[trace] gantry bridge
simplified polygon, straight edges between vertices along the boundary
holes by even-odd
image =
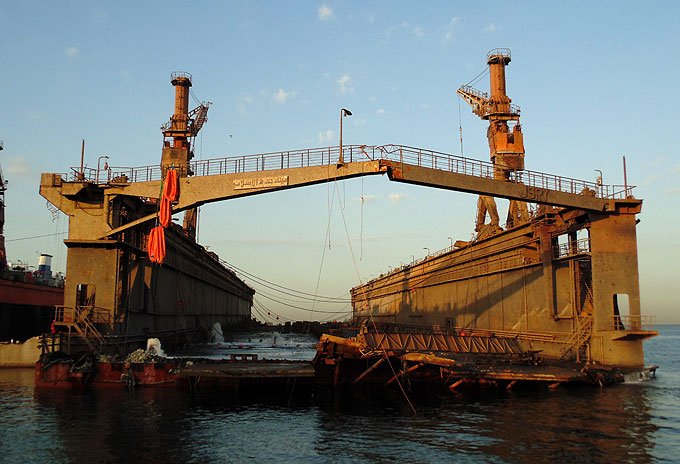
[[[69,217],[68,253],[64,308],[98,308],[107,316],[104,322],[87,319],[107,334],[119,336],[182,333],[211,327],[215,321],[228,325],[250,319],[253,290],[220,265],[217,256],[196,243],[197,208],[203,204],[276,191],[372,175],[385,175],[392,181],[479,195],[475,240],[383,276],[351,290],[355,316],[400,322],[480,329],[493,332],[488,339],[506,334],[562,332],[569,348],[544,344],[547,356],[579,358],[582,348],[588,344],[588,358],[603,364],[638,366],[642,363],[641,340],[655,334],[639,328],[641,319],[635,235],[636,216],[643,202],[632,197],[632,186],[608,185],[524,169],[524,147],[518,109],[505,92],[505,67],[510,61],[509,50],[499,49],[489,52],[490,95],[465,85],[457,91],[479,117],[489,121],[490,162],[405,145],[342,145],[342,118],[352,114],[343,108],[340,113],[340,146],[292,150],[204,160],[193,160],[195,136],[206,121],[209,102],[188,111],[191,74],[173,73],[170,80],[175,89],[174,114],[161,129],[164,137],[160,164],[149,166],[99,169],[73,168],[71,173],[42,173],[40,194]],[[500,228],[494,198],[509,199],[507,230]],[[527,203],[560,207],[540,209],[534,221],[528,214]],[[634,323],[624,330],[626,320],[617,304],[628,300],[628,314]],[[185,212],[183,226],[172,224],[169,215]],[[168,259],[158,261],[156,250],[164,249],[167,229]],[[82,321],[63,316],[61,323],[69,329]],[[484,223],[488,213],[492,223]]]
[[[180,180],[180,199],[172,208],[173,213],[185,211],[210,202],[362,176],[384,174],[394,181],[509,199],[596,211],[612,210],[615,201],[632,198],[632,186],[603,185],[594,182],[528,170],[513,171],[508,180],[495,180],[493,163],[421,148],[391,144],[378,146],[364,145],[351,145],[342,147],[344,162],[340,163],[340,147],[302,149],[193,161],[189,162]],[[88,169],[81,172],[75,167],[70,174],[52,174],[51,181],[58,180],[62,196],[74,198],[82,194],[83,189],[99,188],[109,198],[120,195],[153,198],[158,196],[164,167],[158,165],[102,170]],[[103,230],[95,239],[106,238],[153,219],[156,214],[150,214],[119,226]]]

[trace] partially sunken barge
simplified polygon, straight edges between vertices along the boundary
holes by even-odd
[[[454,390],[466,384],[492,384],[510,388],[520,383],[587,383],[603,385],[624,380],[625,375],[644,376],[654,373],[656,366],[645,367],[642,341],[657,334],[651,327],[651,318],[641,314],[638,278],[636,224],[642,201],[633,197],[631,185],[612,186],[526,170],[519,109],[506,94],[505,69],[511,58],[508,49],[495,49],[487,55],[491,85],[490,94],[463,85],[457,92],[480,118],[489,121],[488,135],[491,163],[401,145],[326,147],[192,162],[188,142],[205,120],[206,104],[189,113],[185,101],[190,80],[183,73],[172,77],[177,90],[175,115],[163,130],[167,140],[160,166],[118,169],[104,181],[86,176],[70,180],[59,174],[42,175],[41,194],[71,217],[67,274],[65,315],[57,319],[63,349],[63,333],[76,333],[97,351],[103,349],[104,339],[91,334],[146,334],[195,328],[202,323],[229,322],[249,317],[253,291],[220,266],[218,261],[194,242],[195,208],[206,203],[361,176],[387,174],[389,180],[480,195],[474,240],[456,242],[451,247],[351,289],[356,337],[321,336],[312,371],[295,363],[289,370],[281,363],[274,368],[276,379],[314,378],[316,384],[338,387],[355,385],[434,382]],[[238,382],[243,377],[265,381],[274,375],[268,363],[246,356],[222,365],[212,364],[199,372],[201,377]],[[127,383],[132,372],[153,372],[151,384],[170,384],[178,377],[191,378],[196,369],[177,360],[125,368]],[[82,369],[59,367],[61,374],[46,357],[36,368],[37,379],[47,385],[80,383]],[[159,265],[159,246],[153,237],[172,214],[185,211],[185,227],[167,226],[168,263]],[[118,366],[105,361],[89,370],[105,382],[122,383]],[[510,200],[505,227],[501,227],[495,197]],[[149,375],[141,375],[133,383],[144,384]],[[159,219],[161,226],[152,229],[148,222]]]

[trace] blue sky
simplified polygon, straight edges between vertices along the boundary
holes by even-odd
[[[81,138],[86,140],[87,165],[96,167],[99,155],[109,155],[112,167],[158,164],[162,139],[159,127],[172,113],[171,71],[192,72],[196,97],[213,102],[208,120],[197,140],[197,158],[211,158],[337,144],[339,108],[350,108],[354,115],[344,121],[344,144],[379,144],[396,143],[459,154],[458,126],[463,125],[465,156],[487,160],[486,127],[462,102],[460,120],[455,89],[485,69],[485,52],[496,47],[511,48],[513,59],[507,71],[509,96],[521,107],[528,169],[593,180],[601,169],[607,184],[623,184],[621,155],[627,158],[629,183],[636,185],[635,195],[645,200],[637,231],[643,313],[656,315],[658,322],[680,322],[680,221],[676,204],[680,199],[680,155],[676,138],[680,100],[676,90],[680,66],[679,4],[672,2],[470,2],[270,1],[178,2],[20,1],[0,6],[0,50],[2,55],[0,137],[5,146],[0,164],[9,183],[5,228],[9,258],[37,263],[36,251],[52,253],[57,269],[66,267],[62,237],[22,238],[65,231],[65,216],[54,218],[37,192],[40,172],[64,172],[79,164]],[[368,178],[336,185],[310,187],[205,206],[201,213],[200,241],[229,262],[267,280],[311,293],[341,296],[353,286],[400,264],[447,246],[450,239],[468,239],[474,227],[475,196],[393,184],[384,178]],[[262,304],[283,318],[302,319],[310,315],[262,299]],[[330,215],[330,248],[325,240]],[[484,91],[489,85],[485,79],[476,86]],[[329,215],[328,198],[336,199]]]

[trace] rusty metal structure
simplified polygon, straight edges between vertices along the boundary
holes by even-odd
[[[70,175],[42,174],[40,194],[69,217],[66,280],[63,305],[56,307],[54,326],[60,337],[66,333],[64,351],[83,349],[97,350],[120,339],[126,343],[145,339],[150,336],[190,339],[209,329],[216,321],[225,326],[249,321],[254,291],[221,263],[218,256],[195,243],[196,215],[190,211],[185,215],[184,228],[171,223],[166,234],[168,257],[163,266],[150,263],[146,248],[151,222],[111,237],[106,232],[133,222],[141,216],[157,217],[161,182],[155,183],[154,189],[139,195],[118,194],[134,184],[123,174],[112,177],[109,169],[104,177],[98,164],[97,171],[83,169],[82,165]],[[174,111],[169,122],[161,127],[164,138],[160,167],[164,173],[169,169],[176,169],[185,178],[190,177],[189,163],[193,156],[193,140],[207,119],[208,103],[202,103],[192,111],[188,110],[189,90],[192,84],[191,75],[181,72],[172,74],[171,82],[175,89]]]
[[[468,85],[461,86],[457,91],[458,95],[471,105],[474,114],[489,122],[487,134],[491,160],[494,166],[494,178],[507,181],[524,169],[524,157],[525,153],[520,121],[520,108],[512,103],[506,92],[505,67],[511,62],[511,54],[509,49],[494,49],[487,54],[487,63],[489,67],[490,85],[490,94],[479,91]],[[475,229],[479,237],[488,236],[500,231],[499,216],[494,198],[483,194],[478,201],[478,209]],[[506,222],[509,227],[529,221],[529,217],[526,202],[511,199]],[[490,217],[490,224],[485,223],[487,213]]]
[[[489,122],[490,162],[402,145],[355,145],[286,151],[207,160],[192,160],[191,141],[206,120],[208,104],[188,112],[189,75],[175,73],[171,79],[176,91],[175,112],[163,129],[165,141],[160,165],[111,169],[105,183],[91,172],[42,174],[40,194],[70,216],[67,274],[64,327],[79,323],[84,334],[89,322],[92,333],[135,334],[179,330],[187,320],[206,321],[217,316],[230,320],[248,315],[252,292],[194,242],[195,215],[185,214],[207,203],[368,175],[385,175],[393,181],[480,195],[475,240],[462,242],[352,289],[354,320],[364,326],[359,344],[370,352],[475,354],[541,359],[631,369],[644,367],[642,341],[656,334],[648,324],[652,319],[642,315],[639,294],[635,226],[643,202],[633,197],[632,189],[526,170],[524,164],[524,148],[518,110],[506,94],[505,67],[510,61],[509,50],[498,49],[487,55],[491,78],[491,96],[463,85],[458,93],[472,105],[473,112]],[[167,169],[179,170],[179,199],[172,204],[171,214],[185,212],[184,227],[170,227],[167,265],[151,266],[145,248],[146,236],[157,217],[156,202]],[[506,228],[500,226],[494,198],[511,200]],[[337,362],[336,349],[345,343],[334,338],[320,356],[329,366]],[[351,350],[347,356],[362,363],[362,349]],[[192,284],[181,284],[188,275]],[[530,212],[527,203],[538,205]]]
[[[524,146],[519,117],[520,112],[506,94],[505,67],[510,61],[510,50],[497,48],[487,55],[491,88],[490,95],[464,84],[456,92],[471,105],[473,113],[490,122],[487,132],[492,163],[486,174],[497,185],[522,189],[523,196],[495,195],[480,188],[475,240],[461,241],[416,263],[402,267],[351,290],[354,316],[376,334],[362,338],[366,348],[375,347],[371,342],[388,322],[399,334],[381,341],[379,348],[399,353],[405,350],[487,354],[500,350],[510,354],[517,348],[524,352],[537,352],[544,359],[636,370],[644,367],[642,341],[657,334],[652,327],[652,318],[642,314],[639,293],[636,234],[636,215],[641,212],[642,201],[634,197],[628,185],[603,192],[601,182],[577,184],[564,179],[556,179],[551,187],[543,177],[537,184],[535,175],[524,168]],[[506,228],[501,228],[493,195],[511,199]],[[572,204],[557,202],[555,188],[559,189],[571,185]],[[469,337],[487,340],[483,343],[460,343]],[[413,344],[413,335],[404,335],[415,331],[419,333],[419,344]],[[512,341],[514,349],[498,344],[501,340]],[[530,213],[526,202],[536,203],[537,208]],[[485,223],[487,213],[492,219]]]

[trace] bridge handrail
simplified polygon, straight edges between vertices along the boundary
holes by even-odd
[[[339,146],[332,146],[255,154],[193,161],[188,164],[193,176],[201,176],[264,171],[292,168],[333,165],[337,163],[339,156]],[[343,145],[343,157],[345,162],[371,161],[384,159],[405,164],[431,168],[454,173],[493,179],[495,166],[490,162],[445,153],[432,150],[401,145],[389,144],[380,146],[360,145]],[[588,194],[600,198],[623,199],[631,197],[634,186],[600,185],[594,181],[582,180],[535,171],[523,170],[510,172],[510,182],[521,183],[530,187],[548,189],[573,194]],[[151,165],[138,167],[112,167],[106,176],[111,184],[161,180],[161,165]],[[82,178],[77,168],[72,168],[72,173],[64,178],[71,181],[96,181],[96,170],[88,169]],[[99,178],[103,180],[102,172],[98,172]]]

